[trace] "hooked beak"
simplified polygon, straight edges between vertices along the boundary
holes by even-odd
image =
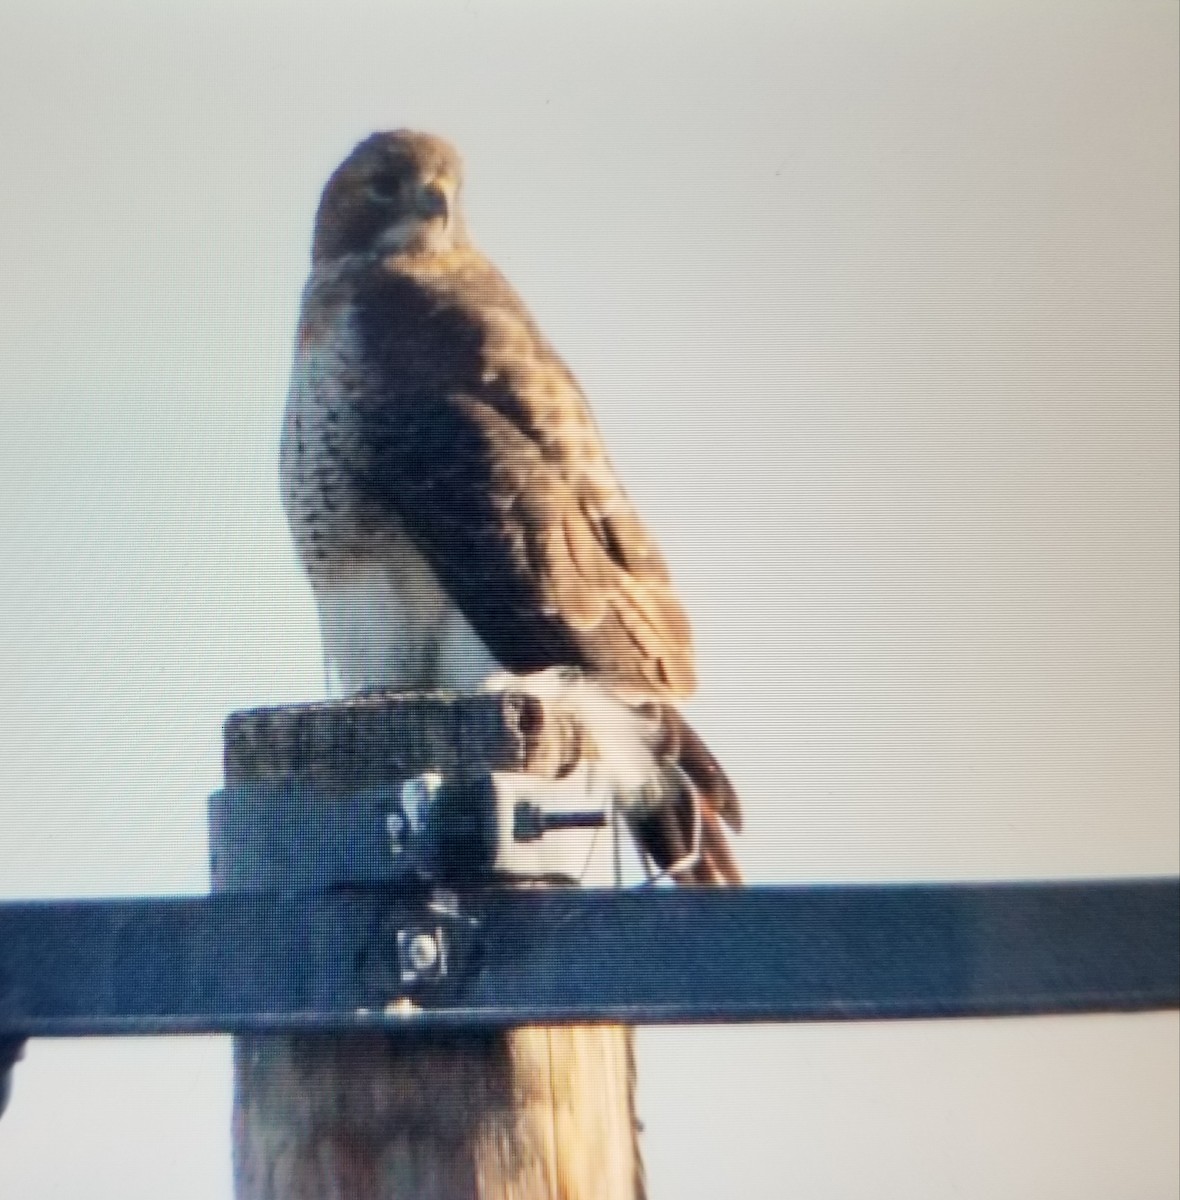
[[[416,213],[424,219],[432,219],[437,217],[448,218],[450,205],[448,193],[440,183],[432,183],[421,188],[416,198],[415,209]]]

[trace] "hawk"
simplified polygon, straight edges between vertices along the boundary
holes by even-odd
[[[739,801],[722,768],[672,704],[696,688],[691,630],[663,560],[613,470],[580,387],[505,278],[468,238],[460,201],[461,161],[453,147],[435,136],[403,130],[373,134],[358,145],[327,180],[315,219],[310,276],[303,293],[280,455],[282,502],[318,608],[326,663],[340,690],[510,687],[540,693],[567,707],[587,728],[641,850],[660,868],[683,882],[728,883],[740,878],[723,826],[740,829]]]

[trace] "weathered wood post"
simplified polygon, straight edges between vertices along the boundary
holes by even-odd
[[[622,1026],[586,1026],[440,1035],[385,1033],[244,1036],[235,1039],[233,1145],[236,1200],[641,1200],[644,1185],[635,1132],[633,1033]],[[550,716],[534,697],[517,695],[439,696],[367,698],[234,714],[225,725],[226,786],[298,780],[324,803],[376,784],[402,781],[425,771],[509,770],[555,777],[574,760],[580,733]]]

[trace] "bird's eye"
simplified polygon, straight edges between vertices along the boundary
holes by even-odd
[[[370,197],[377,202],[388,203],[396,198],[400,189],[400,182],[397,176],[391,173],[383,173],[373,177],[368,183],[367,190]]]

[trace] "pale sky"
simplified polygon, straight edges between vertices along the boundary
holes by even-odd
[[[450,137],[467,159],[469,223],[583,381],[628,488],[665,548],[696,630],[702,688],[689,713],[742,790],[749,821],[739,852],[753,882],[1072,877],[1172,873],[1180,869],[1180,474],[1177,7],[1172,0],[783,3],[660,2],[172,3],[150,6],[6,0],[0,22],[0,540],[4,565],[1,898],[203,891],[206,885],[204,799],[219,784],[221,719],[236,707],[311,698],[323,690],[314,610],[288,542],[275,484],[278,429],[314,205],[329,169],[371,129],[413,125]],[[639,1096],[652,1197],[1149,1200],[1180,1196],[1180,1021],[1172,1014],[991,1021],[644,1031]],[[180,1040],[33,1043],[0,1131],[0,1198],[228,1200],[228,1043]]]

